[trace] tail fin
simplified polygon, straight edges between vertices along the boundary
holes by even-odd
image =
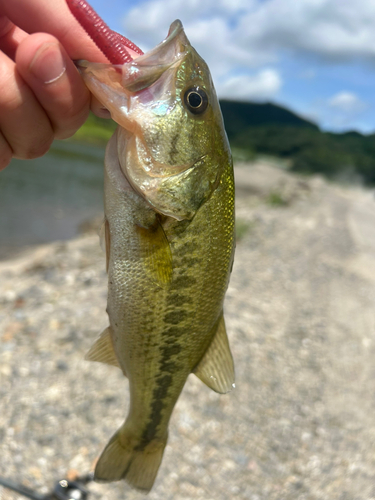
[[[127,481],[130,486],[144,492],[149,492],[153,486],[163,455],[167,440],[167,436],[163,441],[159,440],[154,440],[144,445],[136,441],[134,434],[128,431],[126,423],[113,436],[102,453],[97,463],[95,470],[95,480],[106,482],[117,481],[123,479]]]

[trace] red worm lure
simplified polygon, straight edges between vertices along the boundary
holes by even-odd
[[[123,64],[133,60],[127,49],[128,48],[141,55],[144,53],[127,38],[112,30],[108,26],[85,0],[66,0],[68,7],[78,22],[112,64]]]

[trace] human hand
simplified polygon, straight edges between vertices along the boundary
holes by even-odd
[[[70,12],[64,0],[0,0],[0,170],[8,165],[12,157],[27,159],[39,157],[46,153],[54,139],[64,139],[72,136],[85,121],[90,110],[90,94],[83,82],[72,60],[83,59],[100,62],[108,62],[104,56],[79,25]],[[100,111],[100,106],[96,101],[92,106],[97,114],[106,115]]]

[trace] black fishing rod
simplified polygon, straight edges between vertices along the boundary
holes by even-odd
[[[6,488],[16,492],[32,500],[87,500],[90,492],[86,489],[85,485],[93,480],[93,474],[90,473],[86,475],[79,477],[75,480],[71,481],[64,479],[57,481],[53,489],[50,493],[43,495],[21,484],[5,478],[0,477],[0,485]]]

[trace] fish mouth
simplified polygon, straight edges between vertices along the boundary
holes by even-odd
[[[166,114],[174,107],[175,98],[173,88],[175,70],[191,49],[191,45],[185,34],[181,21],[176,19],[170,26],[167,37],[153,49],[129,62],[122,65],[116,65],[90,62],[81,60],[76,63],[79,70],[87,86],[99,101],[110,111],[112,119],[119,124],[123,132],[118,131],[118,136],[122,135],[126,140],[127,164],[137,165],[137,178],[141,170],[150,177],[162,177],[173,176],[192,168],[201,158],[195,158],[177,165],[173,165],[157,160],[145,138],[143,128],[148,126],[148,119],[147,113],[151,108],[154,115]],[[127,168],[123,163],[124,174],[128,177]],[[121,150],[119,157],[123,156],[125,148]],[[119,136],[119,143],[123,143]]]
[[[140,104],[147,105],[154,100],[154,93],[157,89],[150,89],[160,78],[166,72],[179,64],[189,51],[190,43],[185,34],[181,21],[177,20],[171,24],[167,37],[153,49],[129,62],[122,65],[116,65],[90,62],[83,60],[76,61],[76,65],[89,89],[99,101],[103,105],[110,111],[112,119],[122,127],[130,131],[134,130],[134,121],[130,115],[132,105],[131,101],[135,99]]]
[[[153,49],[146,53],[137,57],[131,62],[122,65],[122,84],[125,89],[130,92],[135,93],[151,86],[167,70],[178,63],[186,55],[186,47],[190,44],[184,32],[182,24],[180,20],[176,20],[171,25],[167,37]]]

